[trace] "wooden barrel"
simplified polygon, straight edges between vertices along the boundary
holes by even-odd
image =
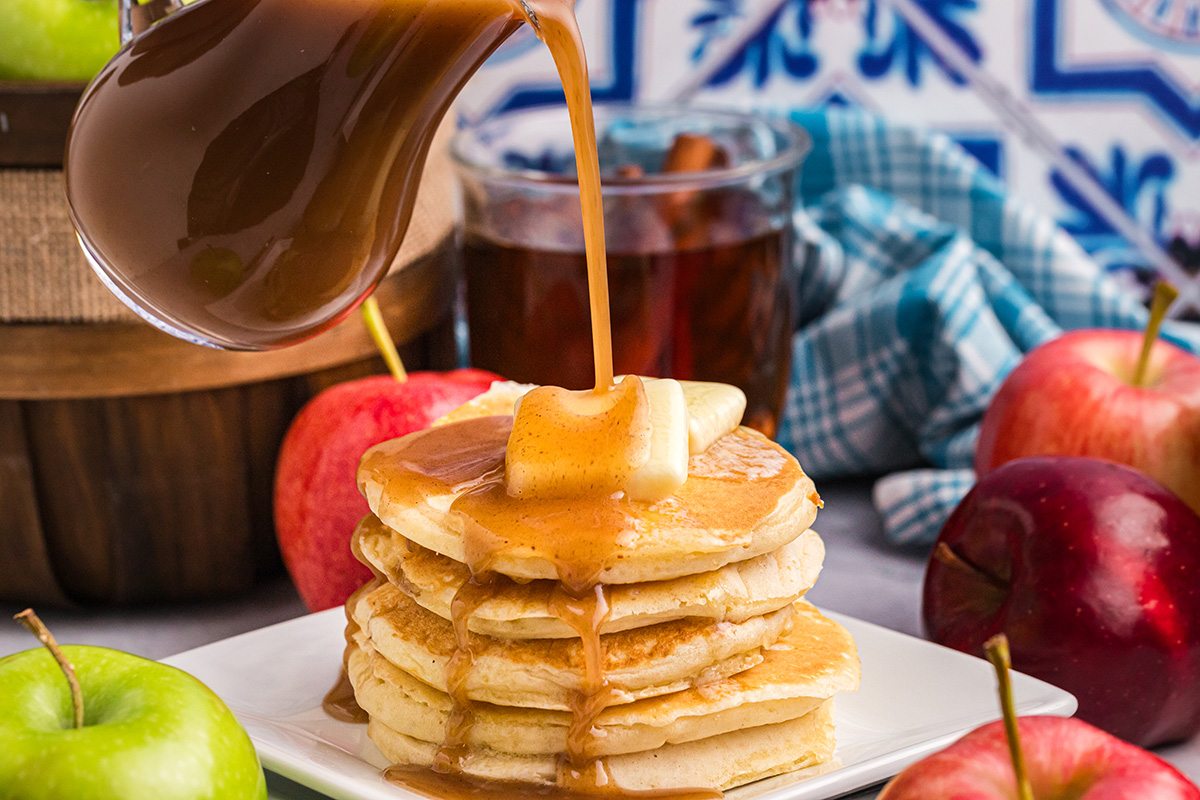
[[[356,314],[325,335],[290,349],[265,353],[228,353],[188,345],[141,323],[0,326],[0,527],[0,599],[25,603],[86,604],[210,598],[244,591],[257,579],[281,569],[272,526],[271,499],[275,459],[288,423],[306,400],[332,383],[386,371]],[[444,252],[410,264],[386,278],[376,295],[409,368],[445,368],[453,365],[453,336],[450,318],[454,289]]]
[[[294,347],[262,354],[214,351],[177,340],[143,323],[116,302],[90,273],[74,241],[55,161],[79,87],[0,85],[0,116],[10,122],[0,133],[0,504],[0,600],[24,603],[82,605],[210,598],[246,591],[259,577],[281,571],[272,522],[271,499],[275,459],[287,426],[304,401],[332,383],[386,371],[357,313],[324,335]],[[434,145],[401,257],[375,294],[409,369],[451,367],[454,360],[452,309],[456,291],[450,168],[441,143]]]

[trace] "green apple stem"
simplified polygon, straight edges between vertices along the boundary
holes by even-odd
[[[1017,786],[1018,800],[1035,800],[1027,772],[1020,739],[1011,683],[1011,658],[1007,637],[1001,633],[990,638],[984,645],[985,653],[988,660],[995,668],[998,680],[1002,711]]]
[[[399,382],[406,382],[407,374],[394,342],[388,331],[377,300],[372,296],[363,301],[362,312],[367,329],[385,361],[393,377]]]
[[[1160,279],[1155,286],[1148,323],[1144,334],[1141,351],[1133,377],[1132,382],[1135,387],[1143,386],[1153,346],[1157,339],[1164,318],[1169,307],[1178,295],[1178,290],[1170,283]]]
[[[65,676],[70,687],[74,716],[74,728],[83,728],[84,712],[83,701],[81,689],[73,666],[63,653],[53,636],[45,625],[31,609],[27,609],[13,616],[16,620],[34,635],[50,652]]]

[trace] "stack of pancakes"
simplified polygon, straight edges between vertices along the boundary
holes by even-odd
[[[354,551],[377,575],[348,601],[347,670],[358,702],[369,716],[369,736],[393,763],[432,766],[487,780],[564,785],[564,775],[599,774],[625,790],[695,787],[727,788],[786,771],[819,767],[833,756],[832,697],[858,686],[859,662],[849,633],[801,599],[818,577],[825,550],[812,525],[820,500],[792,456],[756,432],[740,427],[690,459],[688,479],[674,496],[655,504],[629,505],[630,528],[604,545],[593,586],[564,590],[563,561],[580,548],[562,537],[490,539],[486,575],[481,573],[479,526],[456,509],[474,485],[461,474],[440,482],[421,471],[420,492],[400,478],[414,450],[391,441],[367,452],[357,477],[373,513],[355,531]],[[468,434],[467,419],[425,432],[427,453]],[[496,472],[497,464],[477,454],[467,471]],[[598,534],[579,530],[582,541]]]

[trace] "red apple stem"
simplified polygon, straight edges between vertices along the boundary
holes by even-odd
[[[388,331],[378,303],[373,295],[364,301],[362,308],[364,321],[369,332],[393,377],[399,382],[406,382],[407,374],[394,342]]]
[[[1178,291],[1173,285],[1166,281],[1160,279],[1155,285],[1148,323],[1143,337],[1142,348],[1132,380],[1132,384],[1136,387],[1143,387],[1152,349],[1158,337],[1161,326],[1169,307],[1178,296]]]
[[[82,693],[74,668],[61,649],[47,627],[31,609],[27,608],[13,617],[28,630],[48,649],[63,673],[70,687],[74,716],[74,728],[78,729],[83,727],[84,711]]]
[[[938,542],[933,553],[934,558],[946,566],[970,572],[982,580],[999,589],[1007,589],[1006,584],[994,576],[976,567],[961,557],[948,545],[944,542]]]
[[[995,668],[998,680],[1001,705],[1007,738],[1016,781],[1018,800],[1035,800],[1028,776],[1021,744],[1011,682],[1011,657],[1007,637],[1001,633],[990,638],[984,645],[985,653],[988,660]]]

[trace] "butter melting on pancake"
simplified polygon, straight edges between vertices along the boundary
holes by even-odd
[[[452,423],[377,445],[364,454],[357,479],[372,511],[387,525],[419,544],[469,566],[474,573],[492,570],[519,580],[558,579],[579,591],[597,583],[615,584],[665,580],[708,571],[774,551],[806,530],[815,518],[819,500],[812,483],[789,453],[757,432],[741,427],[690,459],[688,479],[675,495],[654,503],[632,502],[620,492],[600,497],[524,500],[515,504],[504,489],[505,450],[512,423],[511,417],[483,417]]]

